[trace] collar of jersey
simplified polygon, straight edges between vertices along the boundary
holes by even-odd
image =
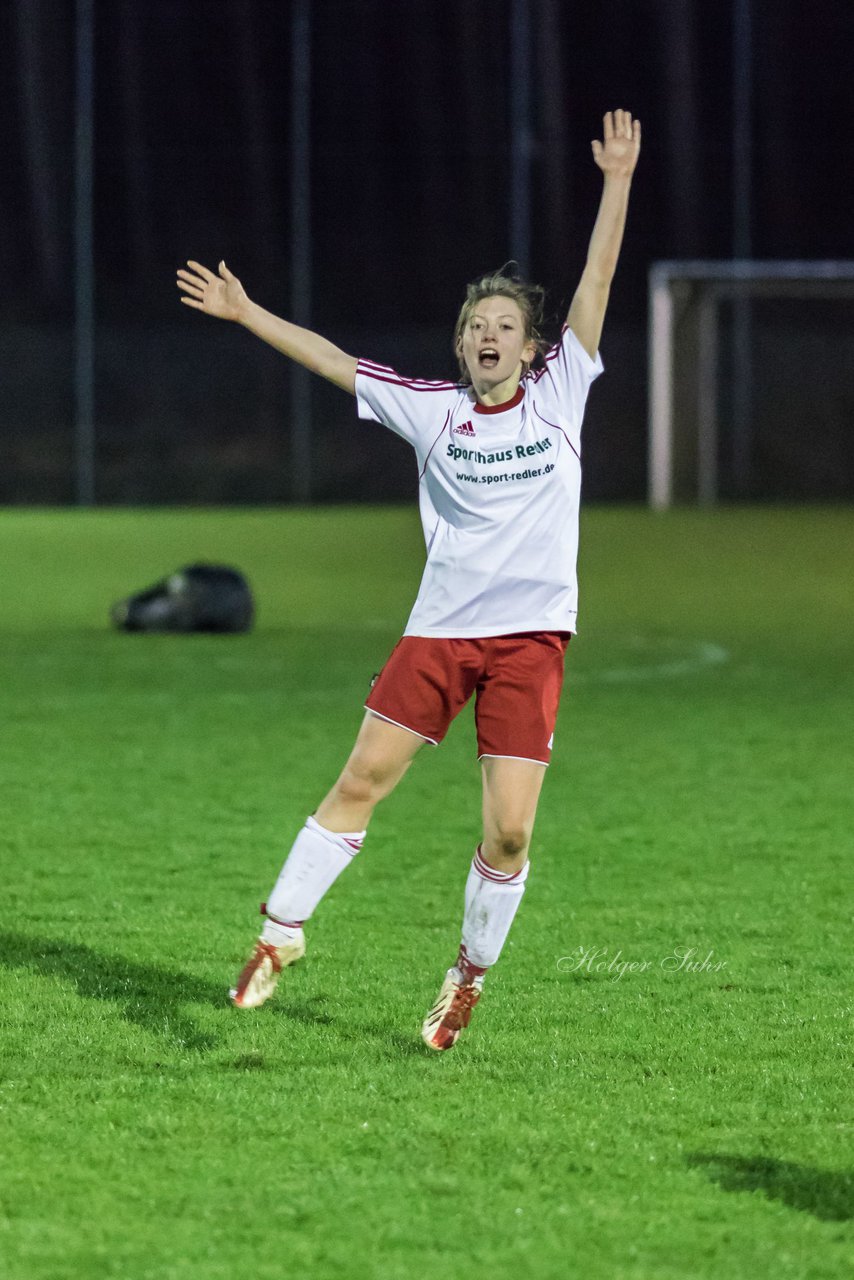
[[[514,396],[509,400],[497,405],[483,405],[478,402],[474,403],[474,411],[483,414],[494,414],[503,412],[512,408],[519,404],[524,397],[524,387],[520,384]]]

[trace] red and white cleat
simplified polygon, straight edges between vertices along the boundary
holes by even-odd
[[[254,1008],[263,1004],[273,993],[283,969],[301,958],[305,953],[305,940],[301,929],[292,942],[282,946],[276,946],[259,938],[249,959],[239,975],[236,985],[228,991],[232,1003],[238,1008]]]
[[[484,976],[479,975],[466,982],[458,968],[452,967],[448,971],[437,999],[425,1018],[422,1028],[422,1038],[428,1047],[438,1051],[450,1049],[455,1044],[463,1029],[469,1025],[472,1011],[480,998]]]

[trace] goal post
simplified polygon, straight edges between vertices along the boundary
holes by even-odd
[[[854,298],[854,261],[724,260],[655,261],[649,271],[648,503],[655,509],[665,509],[677,502],[712,504],[718,499],[719,418],[720,316],[722,302],[734,302],[744,319],[750,302],[756,299],[823,299]],[[733,376],[744,375],[745,360],[733,361]],[[735,341],[745,341],[745,325],[735,329]],[[677,379],[677,352],[682,372]]]

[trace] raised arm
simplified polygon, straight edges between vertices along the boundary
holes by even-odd
[[[180,302],[211,315],[238,323],[288,357],[354,395],[357,359],[348,355],[329,341],[311,331],[293,324],[263,309],[248,298],[240,282],[221,261],[217,275],[196,261],[188,261],[187,269],[179,268],[177,284],[183,295]]]
[[[640,151],[641,127],[639,119],[633,121],[630,111],[618,110],[604,115],[603,126],[604,141],[593,140],[592,145],[594,160],[603,173],[604,181],[602,196],[588,251],[587,261],[567,316],[567,323],[590,356],[594,357],[598,349],[612,280],[615,272],[623,236],[631,181]]]

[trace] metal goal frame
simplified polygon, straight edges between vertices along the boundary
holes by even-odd
[[[726,300],[742,300],[746,308],[752,298],[786,297],[819,298],[854,297],[854,261],[846,260],[671,260],[654,262],[649,270],[648,403],[648,504],[658,511],[673,506],[675,493],[674,348],[678,305],[697,304],[696,499],[702,504],[714,504],[718,494],[718,344],[719,304]]]

